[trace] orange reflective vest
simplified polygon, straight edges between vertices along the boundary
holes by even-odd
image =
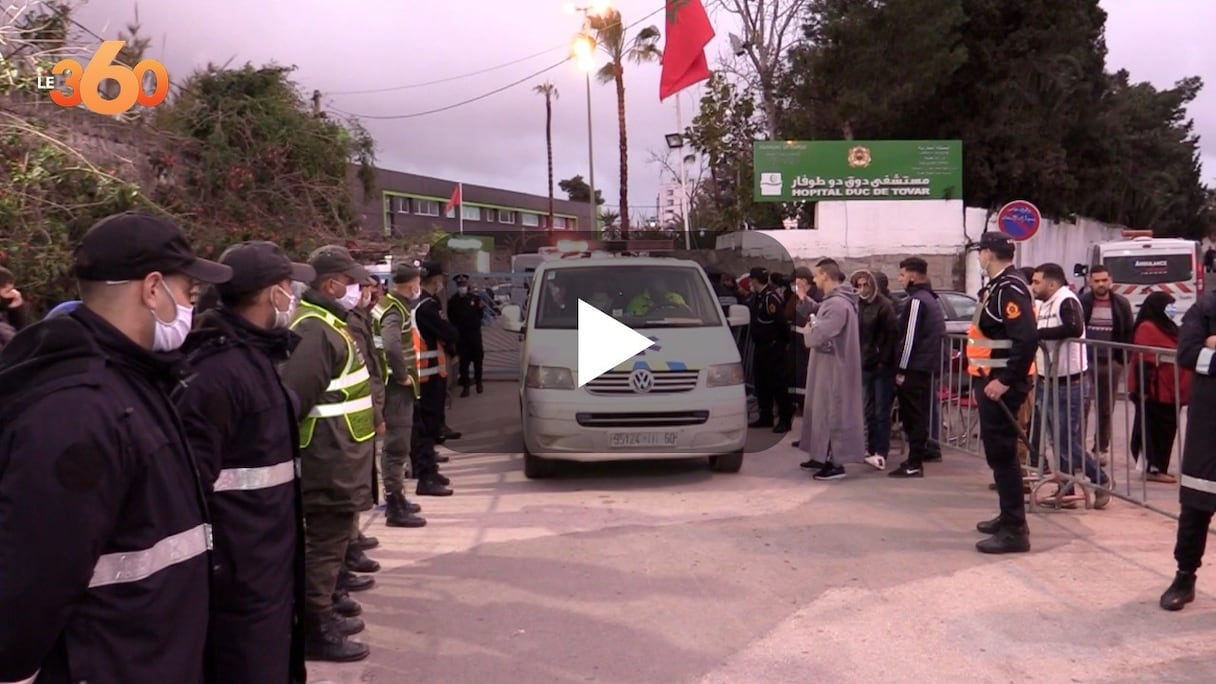
[[[421,382],[426,382],[429,377],[437,375],[442,378],[448,378],[447,359],[441,343],[437,343],[435,349],[430,349],[425,340],[419,335],[416,324],[413,329],[418,350],[418,374]],[[415,316],[421,301],[418,306],[414,307],[413,312]]]
[[[984,335],[979,326],[979,322],[986,308],[986,300],[979,304],[976,308],[968,330],[968,338],[965,352],[968,373],[974,377],[985,377],[991,373],[991,369],[1008,367],[1008,357],[993,358],[993,350],[999,349],[1006,350],[1012,349],[1013,343],[1010,339],[991,339]],[[1036,370],[1033,360],[1028,371],[1028,376],[1033,376]],[[1033,310],[1028,314],[1034,316]]]

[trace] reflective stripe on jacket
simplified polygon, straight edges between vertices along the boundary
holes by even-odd
[[[298,314],[291,326],[294,330],[302,320],[317,318],[343,338],[347,348],[345,368],[327,386],[323,401],[312,408],[300,424],[300,448],[308,448],[318,420],[342,418],[350,435],[355,442],[369,441],[375,434],[375,418],[369,372],[355,345],[345,323],[325,310],[308,302],[300,302]]]

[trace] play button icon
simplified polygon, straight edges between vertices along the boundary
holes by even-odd
[[[625,361],[652,346],[654,342],[591,305],[580,299],[577,308],[577,337],[578,343],[577,372],[577,386],[581,387]]]

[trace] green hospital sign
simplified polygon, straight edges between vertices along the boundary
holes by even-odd
[[[962,142],[958,140],[926,141],[850,141],[754,141],[754,200],[760,202],[793,202],[827,200],[869,200],[962,199]]]

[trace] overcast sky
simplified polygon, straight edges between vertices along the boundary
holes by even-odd
[[[326,107],[364,115],[396,116],[440,108],[504,86],[552,65],[568,54],[570,39],[580,28],[580,19],[563,11],[564,0],[484,1],[430,3],[396,0],[359,0],[339,4],[314,0],[209,0],[192,4],[177,0],[146,0],[138,7],[144,32],[155,40],[150,56],[163,60],[172,78],[210,62],[296,64],[295,80],[308,91],[322,90]],[[381,167],[547,195],[543,99],[531,89],[548,79],[558,87],[553,126],[556,180],[588,172],[586,87],[581,73],[569,62],[499,94],[442,113],[394,120],[363,120],[376,139]],[[1186,75],[1201,75],[1208,85],[1190,110],[1204,143],[1205,181],[1216,185],[1216,42],[1210,33],[1216,24],[1216,0],[1103,0],[1107,14],[1108,68],[1128,68],[1133,78],[1167,88]],[[653,153],[666,151],[662,134],[676,130],[675,98],[658,103],[659,65],[626,66],[631,205],[635,219],[652,214],[662,167],[649,161]],[[596,181],[609,205],[617,204],[618,137],[614,89],[591,81]],[[92,0],[76,14],[83,25],[111,38],[135,15],[132,0]],[[615,0],[627,23],[662,24],[664,0]],[[725,46],[730,16],[718,13],[715,18],[718,37],[710,48],[711,61]],[[701,93],[699,85],[682,94],[685,124],[690,120]],[[531,56],[539,55],[490,72],[431,85],[400,88],[454,77]],[[371,94],[340,94],[349,91],[391,89]]]

